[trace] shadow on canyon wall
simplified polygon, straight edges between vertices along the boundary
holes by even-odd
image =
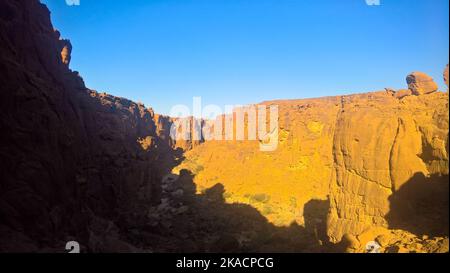
[[[178,207],[185,208],[181,214],[173,215],[167,222],[162,221],[146,232],[151,233],[149,241],[138,237],[134,241],[147,242],[157,252],[212,252],[216,253],[241,252],[345,252],[352,243],[345,238],[338,244],[329,243],[327,233],[327,218],[330,207],[330,200],[311,200],[304,205],[304,227],[294,223],[286,227],[279,227],[272,224],[254,207],[244,204],[227,204],[224,197],[226,190],[222,184],[218,183],[200,194],[196,194],[196,187],[193,174],[183,169],[174,189],[181,188],[185,194],[173,199]],[[448,193],[448,175],[442,176],[433,175],[427,178],[421,173],[417,173],[389,198],[391,208],[386,218],[390,229],[402,229],[417,235],[440,236],[448,236],[448,216],[449,212]]]
[[[223,185],[218,183],[200,194],[196,194],[196,187],[193,181],[194,175],[186,170],[182,170],[178,179],[173,185],[170,193],[163,194],[163,204],[169,202],[164,200],[166,196],[170,195],[170,209],[162,210],[155,223],[139,228],[140,232],[127,238],[134,244],[143,249],[149,248],[156,252],[210,252],[214,253],[245,252],[329,252],[326,245],[326,219],[329,208],[329,201],[312,200],[304,206],[305,228],[293,222],[289,227],[277,227],[272,224],[256,209],[249,205],[243,204],[227,204],[224,197],[225,189]],[[176,194],[181,188],[183,195]]]
[[[448,236],[449,232],[449,175],[432,175],[428,178],[422,173],[416,173],[411,179],[401,186],[399,190],[393,193],[389,199],[390,205],[390,212],[385,216],[388,222],[389,228],[405,230],[417,235],[440,236]]]

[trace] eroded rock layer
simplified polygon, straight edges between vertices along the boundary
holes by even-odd
[[[289,101],[272,101],[264,104],[279,104],[279,146],[274,152],[267,153],[259,151],[258,141],[216,141],[206,142],[186,153],[186,160],[174,170],[188,169],[195,173],[195,181],[200,192],[219,182],[223,184],[227,201],[245,203],[257,208],[267,219],[278,226],[287,226],[294,221],[318,233],[327,233],[317,236],[324,241],[339,242],[345,236],[357,236],[369,232],[371,228],[380,227],[404,230],[419,235],[448,236],[448,94],[440,92],[417,96],[409,95],[398,97],[395,92],[384,91],[371,93],[337,97]]]
[[[405,221],[411,224],[416,220],[415,225],[430,231],[431,226],[425,226],[424,219],[441,219],[433,224],[440,226],[442,234],[448,233],[448,217],[445,217],[445,207],[448,215],[448,183],[444,177],[448,176],[448,94],[438,93],[420,97],[413,96],[398,100],[385,93],[375,93],[367,95],[359,95],[343,98],[342,108],[337,118],[333,149],[335,172],[331,184],[331,208],[328,226],[329,235],[333,241],[340,240],[345,233],[357,235],[374,226],[395,226],[395,221]],[[420,198],[425,198],[432,192],[437,193],[434,197],[428,196],[428,204],[424,202],[423,206],[432,206],[433,200],[440,202],[436,208],[426,210],[418,204],[408,212],[415,219],[398,219],[408,217],[406,212],[401,212],[397,205],[408,207]],[[409,195],[402,196],[401,192],[408,187],[412,189]]]

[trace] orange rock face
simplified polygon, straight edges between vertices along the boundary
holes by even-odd
[[[185,154],[186,160],[174,170],[188,169],[194,173],[199,192],[219,182],[224,185],[228,203],[246,203],[256,208],[271,222],[278,226],[287,226],[293,222],[307,226],[306,221],[316,222],[312,226],[325,226],[328,241],[339,242],[345,234],[357,236],[374,226],[403,229],[420,234],[448,235],[448,182],[444,182],[448,177],[448,96],[439,92],[424,96],[407,96],[399,100],[395,95],[385,92],[329,98],[270,102],[278,104],[280,111],[279,146],[276,151],[269,153],[259,152],[257,143],[250,141],[214,141],[204,143]],[[321,204],[310,208],[311,201]],[[430,203],[422,208],[420,202]],[[413,226],[419,226],[420,232]]]
[[[432,93],[437,91],[438,90],[438,86],[431,77],[424,73],[420,72],[414,72],[407,76],[407,81],[409,89],[411,90],[414,95],[420,95]]]
[[[63,46],[61,50],[61,59],[62,63],[68,66],[70,65],[72,48],[70,41],[66,40],[61,40],[61,43]]]

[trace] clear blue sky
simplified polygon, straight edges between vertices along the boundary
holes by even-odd
[[[141,102],[166,115],[174,104],[192,105],[192,96],[201,96],[204,104],[214,103],[219,105],[255,103],[273,99],[289,99],[315,97],[381,90],[385,87],[404,88],[406,74],[416,70],[428,73],[436,80],[442,90],[446,90],[442,78],[443,67],[448,63],[449,33],[449,0],[381,0],[381,6],[367,6],[364,0],[127,0],[81,0],[81,6],[67,6],[65,0],[42,0],[51,8],[53,25],[61,31],[63,37],[69,38],[74,46],[71,67],[81,73],[88,87]]]

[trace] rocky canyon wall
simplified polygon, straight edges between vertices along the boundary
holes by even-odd
[[[386,93],[376,93],[367,95],[359,95],[343,98],[341,108],[337,117],[333,140],[334,174],[330,183],[331,205],[329,221],[329,234],[332,240],[340,240],[345,233],[357,235],[374,226],[398,227],[402,226],[399,222],[403,222],[405,230],[414,225],[430,233],[433,225],[439,225],[441,235],[448,232],[448,219],[445,213],[448,209],[448,181],[445,181],[448,176],[448,94],[438,93],[422,96],[409,96],[399,100]],[[401,196],[401,192],[408,187],[412,188],[408,195]],[[398,205],[410,211],[401,212]],[[416,202],[423,198],[421,205]]]
[[[186,153],[186,160],[174,170],[187,169],[194,173],[199,192],[219,182],[224,184],[226,200],[230,203],[246,203],[256,208],[271,222],[278,226],[288,226],[293,222],[315,229],[325,229],[327,233],[320,236],[325,241],[340,242],[343,237],[356,238],[378,228],[401,229],[417,235],[448,236],[448,93],[437,92],[436,83],[422,73],[415,73],[408,90],[390,90],[362,94],[316,99],[265,102],[266,105],[279,104],[279,148],[273,152],[260,152],[257,141],[214,141],[206,142]],[[372,234],[371,241],[377,236]]]
[[[96,248],[96,238],[104,235],[107,225],[125,226],[145,212],[143,208],[159,201],[160,188],[159,181],[166,171],[163,162],[171,161],[170,143],[158,137],[153,111],[129,100],[95,92],[86,88],[78,73],[69,69],[71,46],[69,41],[61,39],[59,33],[52,26],[48,9],[37,1],[22,0],[18,1],[0,1],[0,144],[0,202],[1,250],[30,250],[57,245],[61,249],[61,241],[68,241],[68,236],[74,236],[87,247]]]

